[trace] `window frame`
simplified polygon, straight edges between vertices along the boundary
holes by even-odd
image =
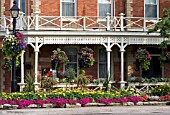
[[[72,16],[63,16],[66,17],[70,17],[75,18],[77,15],[77,0],[74,0],[74,14],[76,15]],[[65,1],[61,0],[60,0],[60,16],[62,16],[62,3]]]
[[[78,67],[79,69],[78,64],[78,47],[72,46],[65,46],[64,49],[65,53],[67,49],[75,48],[77,51],[76,55],[77,57],[76,62],[68,62],[66,63],[76,64],[77,68],[76,69],[77,73],[75,74],[78,75],[74,77],[78,77],[79,74]],[[66,71],[66,66],[67,64],[62,67],[64,67],[63,70]],[[67,57],[68,55],[66,52]],[[70,57],[68,57],[68,58],[69,58]]]
[[[159,18],[159,0],[156,0],[156,4],[152,4],[152,5],[156,5],[157,7],[157,17],[156,18],[152,17],[146,17],[146,12],[145,14],[146,8],[146,4],[147,6],[146,1],[147,0],[144,0],[144,18],[147,19],[153,19],[158,20]],[[150,5],[150,4],[149,3],[149,5]]]
[[[110,0],[111,10],[111,14],[110,15],[111,17],[115,16],[115,0]],[[103,21],[101,20],[106,21],[105,17],[107,16],[99,16],[99,11],[100,13],[99,9],[100,10],[99,8],[99,4],[103,4],[99,2],[99,0],[97,2],[97,15],[99,18],[99,20]],[[105,4],[107,3],[102,3]]]
[[[20,9],[20,11],[22,11],[24,13],[25,16],[27,12],[27,1],[26,0],[16,0],[18,7]],[[25,2],[24,11],[23,10],[22,8],[23,6],[22,6],[23,5],[22,3]],[[24,12],[25,11],[25,12]]]
[[[107,71],[107,53],[106,49],[103,47],[99,47],[98,50],[98,79],[100,80],[104,80],[106,78],[102,77],[104,78],[100,77],[100,64],[106,64],[106,73]],[[104,62],[100,62],[100,50],[102,50],[102,48],[105,52],[106,51],[106,61]]]

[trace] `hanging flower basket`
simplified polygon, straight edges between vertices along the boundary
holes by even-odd
[[[94,61],[93,52],[94,52],[91,48],[85,47],[84,49],[83,47],[79,53],[79,66],[80,68],[85,67],[91,67],[94,63],[95,59]]]
[[[27,43],[24,38],[22,33],[17,32],[16,35],[12,35],[12,34],[5,36],[3,40],[2,50],[5,56],[5,58],[8,63],[9,64],[14,56],[16,59],[17,60],[21,55],[22,51],[24,51],[27,45]],[[16,64],[17,67],[19,65],[19,61],[17,61]]]
[[[143,67],[141,68],[145,70],[145,71],[149,69],[151,59],[151,55],[149,53],[146,49],[139,48],[137,51],[136,58],[136,64],[139,69],[139,66]]]
[[[53,50],[53,54],[51,56],[51,63],[52,69],[56,69],[59,70],[62,64],[66,64],[68,62],[68,58],[65,52],[63,51],[59,48],[56,49],[58,50]]]

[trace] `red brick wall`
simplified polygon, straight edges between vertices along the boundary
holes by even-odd
[[[31,7],[32,7],[33,3],[33,1],[31,0],[27,0],[26,3],[27,4],[26,7],[27,12],[26,13],[27,15],[31,15],[31,14],[33,11]]]
[[[119,16],[120,13],[124,13],[125,15],[125,2],[126,4],[125,0],[115,0],[115,15],[118,16]]]
[[[4,84],[5,88],[4,88],[3,92],[11,92],[11,72],[9,71],[5,71],[5,73],[3,77],[5,78]]]
[[[98,3],[97,0],[78,0],[77,7],[77,15],[80,16],[97,16],[98,6],[97,7]],[[60,14],[60,0],[40,0],[40,15],[52,16],[59,16]],[[133,0],[132,7],[134,10],[132,12],[133,16],[136,17],[143,17],[144,15],[144,0]],[[121,13],[125,13],[126,4],[125,0],[115,0],[115,15],[117,16]],[[170,0],[160,0],[160,7],[159,5],[160,11],[160,16],[162,16],[162,12],[164,8],[170,8]],[[6,0],[4,4],[5,8],[4,16],[5,15],[10,15],[9,9],[11,8],[10,4],[10,0]],[[27,0],[27,14],[29,15],[33,12],[32,8],[33,2],[32,0]]]
[[[133,0],[133,2],[132,6],[133,10],[132,13],[134,17],[143,17],[144,15],[144,0]],[[170,8],[170,4],[169,6],[170,2],[170,0],[159,0],[159,4],[160,2],[159,7],[159,13],[161,18],[162,16],[162,12],[164,8]]]
[[[170,63],[165,63],[164,68],[164,76],[162,77],[169,78],[170,78]]]
[[[12,0],[5,0],[5,1],[4,5],[5,9],[4,15],[7,16],[11,15],[10,14],[10,11],[9,11],[11,7],[10,2]]]
[[[39,0],[41,1],[40,10],[40,15],[47,16],[60,16],[60,0]]]
[[[120,84],[118,83],[121,79],[121,76],[120,78],[121,74],[121,70],[120,72],[121,68],[121,63],[119,62],[114,62],[114,79],[116,82],[116,87],[119,87]]]
[[[96,0],[78,0],[77,7],[77,15],[80,16],[97,16],[98,8],[98,1]],[[40,10],[41,12],[40,16],[41,15],[45,15],[49,16],[47,15],[59,16],[60,14],[60,0],[41,0]],[[116,15],[119,15],[121,13],[125,13],[125,4],[124,0],[116,0],[115,3],[115,9]]]
[[[2,49],[2,42],[3,38],[0,38],[0,49]]]
[[[98,74],[97,76],[98,72],[97,73],[98,69],[97,66],[98,68],[97,64],[99,63],[95,62],[94,65],[88,68],[84,68],[85,72],[86,70],[86,75],[92,75],[93,77],[93,79],[98,79]]]

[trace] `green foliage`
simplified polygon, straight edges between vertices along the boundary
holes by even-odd
[[[167,59],[167,57],[163,55],[162,55],[158,58],[160,62],[160,65],[161,67],[165,65],[164,64]]]
[[[128,79],[128,82],[131,83],[139,82],[140,83],[151,83],[164,82],[170,82],[170,78],[148,78],[136,77],[132,77]]]
[[[75,78],[75,74],[76,74],[73,68],[69,68],[64,72],[63,76],[67,79],[65,80],[69,83],[73,82],[74,78]]]
[[[167,46],[170,41],[166,40],[162,42],[161,41],[160,48],[163,49],[167,49]]]
[[[149,29],[148,33],[156,32],[156,31],[160,30],[159,32],[161,37],[165,38],[169,38],[170,34],[170,9],[165,8],[163,11],[163,15],[162,20],[157,23],[153,29]],[[166,52],[167,46],[170,41],[164,40],[166,41],[161,42],[160,47],[162,49],[162,53],[159,59],[160,61],[160,66],[162,67],[167,59],[166,54],[165,56]]]
[[[165,39],[162,43],[161,41],[160,48],[161,50],[162,48],[162,53],[159,58],[160,62],[160,65],[161,67],[165,65],[164,64],[168,58],[168,57],[167,53],[168,55],[167,50],[168,44],[170,41],[166,40]]]
[[[153,29],[149,29],[148,33],[156,32],[156,31],[160,30],[160,32],[159,32],[162,37],[165,38],[169,38],[170,34],[170,9],[166,9],[166,7],[163,11],[163,16],[161,21],[157,23]]]
[[[106,88],[103,90],[108,91],[109,89],[109,84],[110,80],[108,72],[107,72],[105,76],[105,80],[103,84],[103,88],[104,87]]]
[[[34,91],[32,92],[36,91],[34,89],[34,77],[28,72],[26,76],[25,82],[26,84],[25,88],[22,90],[25,92],[30,92]]]
[[[167,85],[154,86],[156,87],[152,88],[151,93],[152,96],[162,96],[166,95],[170,93],[170,85],[166,84]]]
[[[89,83],[90,83],[89,79],[88,78],[85,74],[80,74],[77,79],[77,84],[78,86],[83,88]]]

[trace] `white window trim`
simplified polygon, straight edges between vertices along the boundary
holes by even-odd
[[[73,22],[77,21],[77,0],[73,0],[75,1],[75,9],[74,7],[75,12],[75,16],[70,16],[72,17],[66,16],[62,16],[62,0],[60,0],[60,17],[66,17],[66,19],[64,18],[62,18],[62,21],[67,22]]]
[[[64,50],[68,48],[76,48],[78,53],[78,50],[79,52],[79,47],[77,46],[66,46],[65,45]],[[79,71],[78,58],[78,54],[77,55],[77,63],[76,61],[77,65],[77,69],[76,67],[77,71],[76,75],[77,74],[76,78],[77,77],[79,76]],[[62,67],[64,67],[63,69],[65,72],[65,66]]]
[[[19,10],[20,8],[20,12],[23,12],[25,15],[27,11],[27,6],[26,2],[28,1],[25,0],[18,0],[18,4],[17,2],[18,6]],[[25,14],[21,9],[22,4],[20,4],[24,1],[25,1]],[[21,3],[21,1],[22,1],[22,2]]]
[[[110,68],[111,67],[110,71],[111,75],[110,73],[110,79],[111,77],[110,81],[114,81],[114,70],[113,72],[114,68],[113,55],[112,51],[111,54],[111,59],[110,57],[111,61],[110,64],[111,64]],[[98,66],[97,64],[98,68],[97,66],[98,70],[97,73],[98,71],[97,76],[98,80],[103,80],[103,78],[100,78],[99,75],[99,63],[100,65],[99,60],[99,49],[104,48],[106,51],[105,47],[100,46],[100,48],[99,46],[97,50],[98,54]],[[107,63],[107,50],[106,52],[106,65]],[[105,79],[105,78],[104,77],[104,79]]]
[[[111,2],[111,12],[110,16],[112,17],[115,16],[115,0],[110,0]],[[99,17],[99,0],[97,0],[97,16]],[[103,18],[98,18],[97,22],[98,20],[98,22],[102,21],[106,21],[106,18],[104,16]]]

